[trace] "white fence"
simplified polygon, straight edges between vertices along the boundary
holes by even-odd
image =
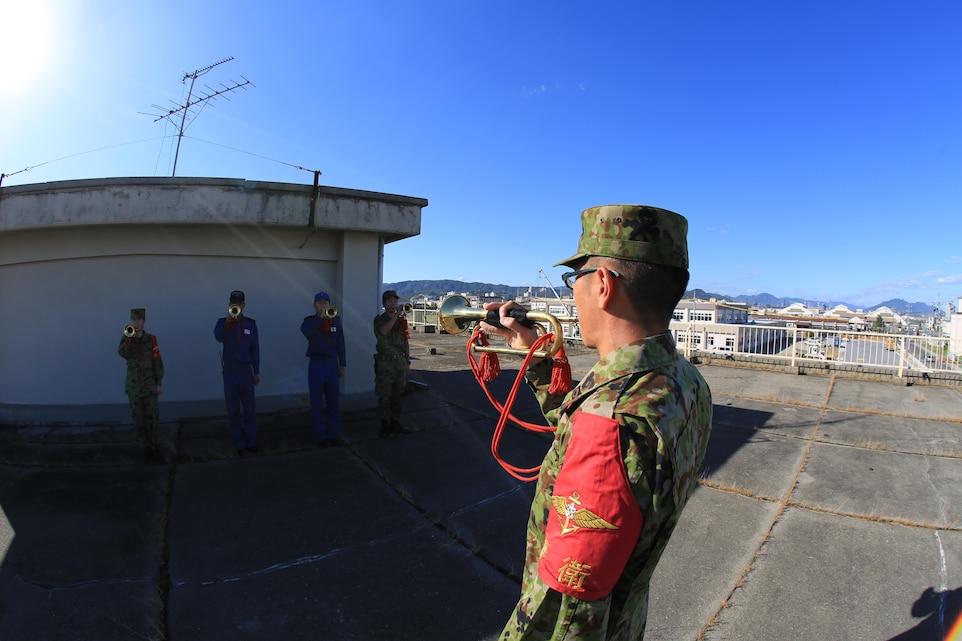
[[[890,371],[900,378],[910,372],[926,376],[935,373],[962,378],[962,355],[951,353],[951,343],[948,337],[920,336],[798,327],[672,321],[670,327],[678,348],[689,359],[698,354],[782,363],[791,367],[804,366],[836,369]],[[414,298],[408,319],[413,328],[426,332],[441,332],[436,302]],[[562,320],[565,341],[581,341],[580,330],[577,322]]]
[[[677,345],[687,357],[703,353],[736,357],[772,359],[793,367],[823,362],[829,368],[878,368],[891,370],[900,378],[909,370],[929,374],[935,372],[962,373],[962,357],[950,353],[950,339],[945,337],[898,335],[868,332],[857,332],[807,328],[697,323],[684,323],[673,321],[670,326]]]
[[[440,332],[437,305],[434,303],[428,303],[416,300],[412,302],[412,311],[407,314],[409,324],[415,328],[422,328],[431,327],[430,332]]]

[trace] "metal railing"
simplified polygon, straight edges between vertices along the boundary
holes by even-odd
[[[757,325],[671,322],[671,329],[678,347],[688,358],[700,354],[781,361],[792,367],[819,363],[829,368],[879,368],[892,371],[901,378],[909,371],[926,373],[941,372],[962,373],[962,356],[950,352],[950,339],[946,337],[924,336]]]
[[[436,303],[416,299],[411,301],[412,307],[412,311],[407,315],[409,324],[415,329],[419,328],[432,327],[431,331],[440,333],[441,328],[439,322],[438,307]]]

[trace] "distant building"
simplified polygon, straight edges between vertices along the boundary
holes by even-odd
[[[673,320],[684,322],[701,322],[725,324],[743,324],[748,322],[749,315],[747,306],[740,303],[705,301],[694,299],[682,299],[677,305],[673,314]]]
[[[577,321],[578,311],[573,298],[564,299],[554,298],[533,298],[525,300],[525,304],[533,311],[546,312],[558,318],[561,323],[565,339],[580,340],[580,327]]]
[[[809,307],[803,303],[799,302],[795,302],[786,307],[778,310],[774,313],[784,316],[791,316],[810,317],[817,316],[819,312],[817,309]]]
[[[577,317],[577,308],[573,299],[543,298],[532,298],[527,301],[527,305],[531,310],[549,313],[560,318],[564,318]]]
[[[848,321],[857,316],[857,312],[851,310],[846,306],[842,304],[838,304],[824,313],[824,316],[837,318],[843,320]]]
[[[737,325],[748,323],[749,316],[747,306],[735,303],[699,300],[695,299],[682,299],[674,310],[670,328],[679,349],[693,349],[717,352],[731,352],[744,349],[739,343],[739,331]]]

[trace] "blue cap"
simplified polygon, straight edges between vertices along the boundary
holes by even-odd
[[[323,292],[320,292],[315,295],[314,299],[316,303],[316,301],[323,300],[330,301],[330,297],[327,293]]]

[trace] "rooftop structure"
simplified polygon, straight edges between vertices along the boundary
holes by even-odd
[[[380,311],[384,245],[419,234],[423,198],[330,187],[209,178],[114,178],[4,187],[0,191],[0,290],[4,295],[0,324],[0,422],[53,422],[85,416],[94,421],[122,420],[129,415],[124,389],[125,366],[116,351],[131,308],[146,308],[146,331],[157,335],[165,367],[161,419],[189,415],[218,415],[224,412],[219,343],[212,336],[216,319],[226,315],[229,293],[236,289],[246,292],[247,315],[257,321],[260,332],[262,369],[257,401],[259,409],[298,407],[308,403],[305,346],[299,323],[312,312],[315,292],[328,291],[347,328],[348,366],[342,388],[346,403],[370,403],[373,396],[371,319]]]

